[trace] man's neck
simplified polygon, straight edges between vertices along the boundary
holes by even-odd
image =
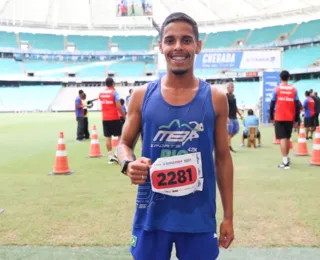
[[[169,71],[164,79],[164,80],[166,87],[173,88],[192,88],[194,85],[197,79],[194,75],[193,72],[187,72],[183,75],[175,75],[174,73],[170,72]]]
[[[285,81],[281,82],[281,85],[284,86],[288,86],[289,85],[288,82],[283,82]]]

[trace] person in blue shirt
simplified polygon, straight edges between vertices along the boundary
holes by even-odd
[[[120,102],[121,106],[125,114],[126,116],[127,114],[127,110],[125,105],[125,101],[122,97],[120,100]],[[120,117],[121,129],[121,131],[125,122],[125,117],[124,119],[121,115]]]
[[[244,119],[243,123],[244,123],[245,128],[242,135],[242,140],[241,147],[245,146],[244,145],[244,139],[248,138],[248,128],[250,127],[254,127],[254,126],[258,127],[259,125],[259,120],[258,118],[254,113],[252,109],[249,109],[248,112],[248,116]],[[258,128],[257,132],[257,136],[256,136],[258,140],[258,147],[261,147],[261,134]]]
[[[79,90],[79,95],[76,97],[75,102],[75,112],[77,123],[77,136],[76,140],[78,141],[82,141],[84,139],[85,133],[85,110],[86,106],[84,105],[82,100],[85,98],[85,94],[83,90]]]

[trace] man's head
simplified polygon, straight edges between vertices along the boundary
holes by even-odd
[[[314,92],[314,96],[318,97],[318,93],[316,92]]]
[[[106,80],[106,86],[109,87],[114,87],[115,83],[113,79],[114,78],[108,77]]]
[[[249,109],[248,111],[248,115],[254,115],[254,113],[252,109]]]
[[[281,72],[280,75],[281,82],[288,82],[290,78],[290,75],[288,71],[285,70]]]
[[[165,20],[162,25],[160,33],[159,48],[161,52],[165,57],[167,63],[167,67],[169,71],[176,75],[182,75],[189,71],[193,69],[195,55],[199,54],[201,50],[202,43],[199,39],[199,35],[197,23],[190,17],[184,13],[178,12],[169,15]]]
[[[129,91],[129,95],[131,95],[133,91],[133,89],[130,89]]]
[[[86,98],[86,94],[84,92],[82,98],[84,101]]]
[[[83,99],[83,98],[85,94],[83,90],[79,90],[79,92],[78,92],[81,99]]]
[[[233,82],[229,82],[228,84],[227,82],[227,90],[228,94],[233,94],[234,90],[234,86]]]
[[[308,97],[310,96],[310,91],[305,91],[305,96]]]
[[[120,100],[120,104],[123,106],[125,103],[125,101],[122,97]]]

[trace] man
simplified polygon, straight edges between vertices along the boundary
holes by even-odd
[[[242,120],[243,118],[237,107],[236,99],[234,94],[234,84],[230,81],[227,85],[227,96],[229,109],[228,124],[228,139],[229,147],[230,151],[235,153],[235,152],[231,145],[231,140],[239,131],[239,124],[237,118],[237,114],[239,115]]]
[[[312,139],[313,133],[315,129],[315,103],[314,99],[310,96],[310,91],[306,91],[305,94],[306,99],[305,100],[303,104],[304,110],[304,126],[306,130],[306,138],[307,140]]]
[[[77,136],[76,140],[79,142],[83,141],[84,134],[85,132],[85,128],[84,111],[85,105],[83,105],[82,101],[84,97],[84,94],[83,90],[79,90],[79,94],[75,100],[75,111],[77,123],[78,123],[77,128]]]
[[[129,92],[129,94],[126,98],[126,102],[127,106],[128,106],[132,93],[133,89],[130,89]]]
[[[125,101],[122,97],[120,100],[120,101],[123,112],[124,110],[125,115],[127,115],[127,110],[125,105]],[[125,122],[125,118],[122,117],[120,113],[119,112],[121,127],[121,131],[122,133],[123,126]]]
[[[88,102],[86,100],[86,95],[84,92],[83,96],[82,103],[84,107],[84,137],[85,139],[89,139],[90,137],[89,129],[87,128],[89,128],[88,117],[88,109],[87,111],[88,106]]]
[[[318,94],[317,92],[313,92],[313,95],[311,96],[314,100],[315,104],[315,110],[314,123],[314,127],[315,129],[318,125],[319,127],[319,122],[320,106],[320,97],[319,99]]]
[[[196,259],[207,260],[216,259],[219,253],[218,245],[225,248],[229,247],[234,238],[233,227],[233,164],[228,145],[227,129],[228,107],[225,94],[194,76],[194,60],[196,55],[200,53],[202,47],[196,22],[184,13],[173,13],[168,16],[162,25],[159,43],[159,49],[166,59],[167,67],[167,75],[145,86],[137,88],[133,93],[129,105],[127,117],[118,149],[118,158],[121,165],[121,172],[130,178],[131,183],[139,185],[136,204],[136,211],[133,224],[131,252],[135,260],[169,260],[174,242],[176,247],[177,257],[181,260],[192,260]],[[216,222],[216,179],[220,191],[223,207],[223,218],[220,228],[220,237],[218,241]],[[137,159],[133,150],[140,132],[142,136],[142,157]],[[155,162],[165,160],[166,164],[161,166]],[[175,168],[176,164],[181,164],[179,169]],[[196,183],[196,191],[192,185]],[[202,172],[202,177],[196,174]],[[155,169],[160,166],[159,172]],[[213,150],[215,154],[213,159]]]
[[[115,90],[114,86],[115,86],[114,80],[109,76],[106,80],[106,84],[107,88],[99,94],[99,99],[101,104],[103,125],[104,136],[106,137],[106,147],[108,152],[109,160],[109,164],[118,163],[117,156],[112,154],[112,136],[116,137],[120,139],[121,135],[121,131],[120,114],[124,118],[126,117],[124,112],[121,106],[119,93]]]
[[[244,139],[248,138],[248,131],[249,127],[256,127],[258,128],[259,124],[259,120],[257,116],[255,116],[253,110],[251,109],[248,110],[248,115],[244,120],[244,124],[245,128],[242,135],[242,140],[241,147],[245,146],[244,145]],[[257,134],[256,138],[258,139],[258,147],[261,147],[261,134],[259,130],[260,129],[257,129]]]
[[[280,139],[280,149],[283,157],[282,159],[282,163],[278,165],[279,168],[288,169],[290,168],[290,158],[288,157],[290,148],[290,140],[292,132],[293,126],[297,124],[299,115],[300,114],[298,93],[295,87],[288,84],[290,77],[289,72],[284,70],[280,74],[280,85],[276,87],[272,95],[270,106],[270,120],[274,123],[276,139]]]

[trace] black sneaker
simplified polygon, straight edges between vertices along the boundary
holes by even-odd
[[[279,166],[278,164],[278,168],[286,169],[290,169],[290,162],[289,162],[286,164],[285,164],[282,162]]]

